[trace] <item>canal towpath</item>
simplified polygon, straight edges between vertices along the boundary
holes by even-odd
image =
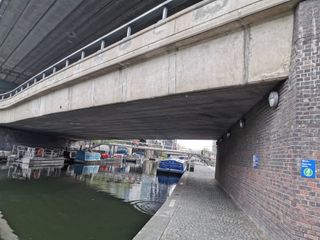
[[[262,233],[256,226],[247,216],[220,187],[214,177],[214,168],[202,165],[195,165],[195,172],[186,172],[181,178],[173,193],[158,211],[140,231],[133,240],[182,240],[195,239],[199,240],[218,239],[240,239],[244,240],[265,239]]]

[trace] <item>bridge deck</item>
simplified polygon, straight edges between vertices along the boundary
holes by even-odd
[[[138,240],[142,239],[146,240],[161,239],[207,239],[264,239],[263,235],[249,218],[245,214],[241,209],[239,209],[220,187],[214,179],[214,172],[213,168],[199,165],[195,165],[195,172],[191,172],[185,173],[171,196],[137,235],[134,239]]]

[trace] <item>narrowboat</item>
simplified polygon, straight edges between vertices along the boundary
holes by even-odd
[[[40,147],[36,148],[29,147],[25,146],[14,146],[10,156],[9,155],[7,164],[8,168],[8,177],[16,178],[21,179],[39,179],[42,171],[48,176],[53,173],[56,175],[60,175],[60,172],[64,165],[65,158],[62,156],[61,151],[45,149]]]
[[[80,150],[78,151],[77,152],[75,158],[75,162],[80,163],[91,164],[96,163],[100,163],[101,161],[101,154],[96,152],[92,152]]]
[[[164,160],[161,160],[157,169],[158,172],[166,173],[183,174],[186,170],[186,165],[185,161],[177,159],[168,159]]]

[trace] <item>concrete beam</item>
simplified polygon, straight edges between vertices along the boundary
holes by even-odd
[[[277,82],[266,82],[263,83],[248,85],[184,94],[173,95],[159,98],[147,99],[129,102],[114,104],[109,104],[70,111],[61,112],[27,119],[10,123],[5,125],[12,128],[17,128],[29,131],[35,131],[75,139],[162,139],[215,139],[225,132],[229,127],[240,119],[257,102],[274,87]],[[24,114],[28,114],[27,110],[21,109]],[[59,97],[51,101],[60,101]],[[109,93],[106,89],[104,97]]]
[[[252,1],[238,1],[223,0],[219,1],[204,1],[150,27],[72,65],[67,68],[52,75],[12,98],[0,102],[1,115],[0,124],[7,124],[32,118],[36,118],[78,110],[157,98],[162,98],[177,94],[189,94],[205,91],[229,88],[233,90],[242,86],[260,83],[269,82],[274,86],[277,81],[288,78],[293,26],[293,16],[292,9],[296,1],[284,0]],[[257,95],[264,95],[267,92],[261,92]],[[251,99],[257,99],[255,94]],[[243,108],[247,109],[248,104]]]

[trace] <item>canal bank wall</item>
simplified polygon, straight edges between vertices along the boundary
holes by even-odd
[[[172,194],[157,212],[138,233],[133,240],[182,240],[195,239],[199,240],[216,239],[240,239],[244,240],[251,239],[265,239],[262,233],[247,216],[219,186],[217,182],[214,178],[214,168],[202,165],[195,165],[195,172],[186,172],[181,178]]]
[[[70,140],[66,139],[66,138],[54,136],[52,135],[32,132],[14,129],[9,128],[0,126],[0,151],[11,151],[14,144],[15,145],[21,145],[33,147],[45,147],[49,148],[66,147],[70,144]]]
[[[0,240],[19,240],[18,236],[14,234],[13,230],[11,228],[8,224],[6,220],[4,218],[1,211],[0,212]]]

